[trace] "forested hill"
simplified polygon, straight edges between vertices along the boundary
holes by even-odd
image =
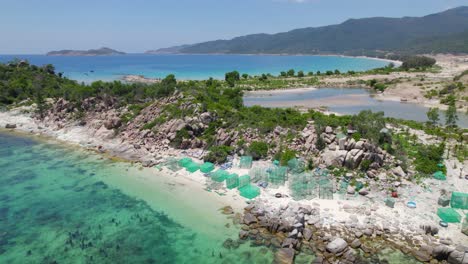
[[[350,19],[341,24],[321,27],[297,29],[287,32],[275,34],[256,34],[239,37],[229,40],[219,40],[200,43],[177,49],[177,53],[217,53],[254,54],[258,53],[273,54],[308,54],[333,53],[359,55],[377,51],[385,51],[405,53],[451,52],[462,53],[468,53],[468,6],[451,9],[443,12],[422,17],[387,18],[381,17],[358,19]]]
[[[51,51],[46,54],[48,56],[99,56],[120,55],[125,55],[125,53],[110,48],[104,47],[98,49],[82,50],[69,50]]]

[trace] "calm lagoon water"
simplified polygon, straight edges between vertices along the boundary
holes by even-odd
[[[138,54],[130,54],[123,56],[79,56],[75,57],[35,55],[0,55],[0,62],[7,62],[16,58],[25,59],[36,65],[53,64],[58,72],[62,72],[71,79],[87,82],[98,80],[112,80],[119,79],[124,75],[142,75],[153,78],[160,78],[174,73],[178,79],[191,79],[224,78],[224,73],[235,70],[253,75],[265,73],[278,74],[289,69],[308,71],[324,71],[337,69],[341,71],[356,70],[366,70],[386,66],[388,62],[373,59],[341,57],[337,56],[284,56],[262,55],[160,55]]]
[[[287,93],[279,92],[263,92],[260,94],[247,94],[244,98],[244,104],[247,106],[258,105],[268,107],[292,107],[315,108],[323,106],[327,107],[330,111],[342,114],[356,114],[363,110],[384,111],[385,116],[425,122],[427,118],[426,114],[429,108],[412,103],[408,103],[393,101],[388,101],[378,100],[372,96],[368,89],[360,88],[320,88],[316,89],[292,91]],[[462,127],[468,127],[468,115],[465,113],[458,113],[459,120],[458,125]],[[444,112],[440,112],[441,121],[444,122]]]

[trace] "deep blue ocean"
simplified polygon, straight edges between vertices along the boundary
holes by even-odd
[[[53,64],[58,72],[62,72],[69,78],[86,82],[98,80],[116,80],[125,75],[142,75],[146,77],[157,78],[165,77],[169,74],[175,74],[177,79],[190,79],[199,80],[211,77],[219,79],[224,77],[224,73],[235,70],[252,75],[256,75],[264,73],[278,74],[289,69],[302,70],[306,73],[310,71],[324,71],[337,69],[341,71],[353,70],[357,71],[386,66],[388,62],[378,60],[362,58],[354,58],[335,56],[286,56],[264,55],[160,55],[138,54],[129,54],[122,56],[78,56],[74,57],[60,56],[30,55],[0,55],[0,62],[7,62],[16,58],[28,60],[32,64],[38,65]]]

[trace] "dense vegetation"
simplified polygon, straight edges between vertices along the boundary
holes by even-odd
[[[102,97],[113,96],[119,98],[121,103],[128,104],[141,103],[148,99],[160,98],[171,94],[175,91],[176,85],[176,80],[174,75],[169,75],[159,83],[149,85],[143,84],[125,84],[119,81],[107,82],[97,81],[89,85],[81,84],[75,81],[63,77],[61,73],[56,74],[54,66],[50,64],[40,67],[27,63],[29,62],[16,60],[7,64],[0,64],[0,104],[6,105],[19,102],[28,99],[34,99],[35,102],[41,98],[63,98],[75,102],[81,102],[83,99],[91,97]]]
[[[356,130],[355,139],[366,138],[390,152],[396,154],[403,160],[410,158],[420,160],[421,164],[431,164],[431,171],[440,159],[440,149],[421,149],[418,156],[412,156],[411,145],[400,139],[395,142],[382,136],[381,131],[389,121],[395,125],[404,125],[411,128],[422,130],[431,135],[454,139],[460,142],[453,151],[463,160],[467,154],[467,150],[463,143],[463,135],[467,129],[457,129],[452,122],[445,129],[435,125],[437,118],[434,113],[430,113],[432,122],[426,124],[412,121],[385,118],[382,112],[376,113],[364,111],[354,116],[342,116],[328,115],[312,110],[302,113],[294,109],[273,109],[256,106],[246,108],[243,104],[243,85],[252,77],[240,75],[236,72],[226,73],[226,80],[233,80],[233,86],[227,81],[214,80],[177,82],[174,75],[169,75],[157,84],[127,84],[119,82],[95,82],[89,85],[81,84],[63,77],[60,73],[56,73],[52,64],[39,67],[20,61],[15,61],[8,64],[0,64],[0,104],[4,105],[34,103],[38,105],[38,112],[42,115],[47,107],[47,98],[57,99],[64,98],[72,102],[77,110],[81,110],[81,103],[85,98],[94,97],[104,100],[110,97],[115,99],[119,106],[125,106],[129,110],[121,116],[121,121],[125,124],[140,114],[142,110],[155,100],[172,95],[176,92],[185,94],[184,99],[167,106],[163,114],[154,120],[143,125],[142,129],[150,129],[173,118],[183,118],[194,114],[193,110],[181,107],[183,103],[198,104],[203,112],[208,111],[216,117],[204,131],[195,133],[186,129],[179,130],[170,144],[178,148],[187,139],[194,136],[206,141],[209,153],[204,159],[218,163],[224,161],[229,154],[242,150],[258,159],[265,158],[275,148],[274,156],[283,164],[297,154],[288,148],[288,143],[295,135],[290,133],[301,131],[310,120],[314,120],[318,133],[323,132],[327,126],[344,128],[350,126]],[[251,144],[242,144],[242,138],[236,148],[217,145],[214,139],[217,132],[221,129],[233,130],[246,129],[257,129],[261,135],[273,132],[277,126],[290,129],[280,146],[271,146],[260,140]],[[316,144],[317,149],[323,149],[327,146],[320,137]],[[400,70],[389,66],[376,71],[389,71]],[[295,71],[289,70],[286,74],[295,75]],[[337,72],[331,72],[331,74],[344,74]]]
[[[304,28],[276,34],[257,34],[239,37],[229,40],[218,40],[191,45],[178,48],[175,52],[186,53],[224,53],[247,54],[257,53],[278,54],[307,54],[330,53],[341,53],[353,55],[365,55],[372,56],[372,52],[380,51],[405,53],[412,54],[417,53],[421,54],[435,52],[443,53],[447,52],[464,53],[468,52],[467,42],[468,38],[468,7],[460,7],[439,13],[417,18],[413,17],[395,18],[384,18],[380,17],[361,19],[351,19],[341,24],[315,28]]]

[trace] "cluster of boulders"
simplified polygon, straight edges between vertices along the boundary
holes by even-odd
[[[327,145],[322,155],[321,156],[322,158],[320,162],[328,166],[346,167],[350,169],[355,169],[359,167],[363,161],[367,161],[370,170],[378,170],[391,156],[387,154],[384,150],[365,139],[361,139],[357,141],[351,136],[342,134],[338,138],[331,127],[326,127],[325,131],[321,135]]]
[[[317,256],[315,263],[357,263],[361,257],[357,250],[362,250],[365,258],[375,258],[378,252],[390,246],[412,255],[421,262],[441,263],[446,262],[455,264],[467,264],[468,248],[464,247],[452,247],[450,240],[437,240],[432,236],[437,234],[436,227],[430,227],[431,232],[427,233],[428,227],[423,227],[414,234],[406,236],[401,234],[400,230],[390,225],[378,225],[371,222],[360,224],[357,216],[352,213],[347,221],[333,222],[330,215],[321,215],[320,205],[316,204],[312,206],[293,202],[279,206],[271,205],[268,201],[258,200],[246,207],[242,220],[243,225],[239,235],[240,240],[251,240],[254,245],[262,245],[276,249],[275,263],[293,263],[295,255],[300,252],[311,253]],[[350,206],[343,206],[344,210],[357,213],[364,210]],[[372,214],[370,209],[368,214]],[[430,236],[423,239],[424,236]]]
[[[309,121],[305,128],[301,131],[299,137],[295,138],[292,144],[293,148],[297,150],[301,150],[298,152],[302,152],[302,154],[306,155],[310,153],[312,153],[316,151],[316,149],[315,145],[317,137],[315,127],[315,125],[313,121]]]

